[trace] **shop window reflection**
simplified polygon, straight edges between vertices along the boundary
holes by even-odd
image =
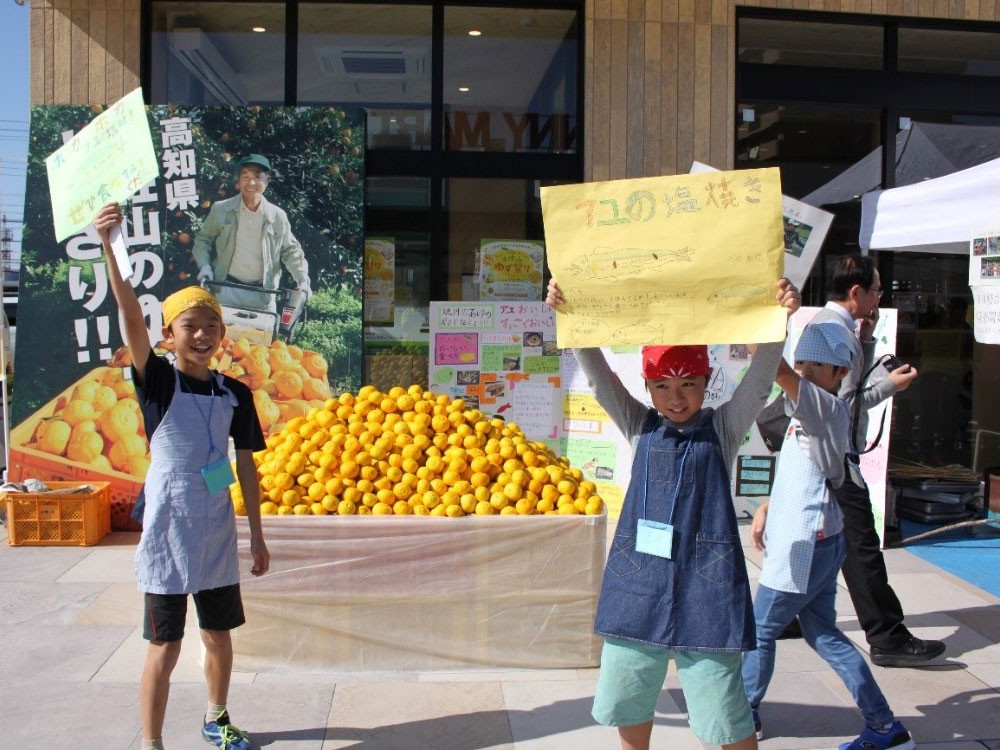
[[[968,288],[968,258],[960,256],[897,252],[892,263],[891,298],[882,304],[897,308],[897,352],[902,360],[915,366],[920,374],[911,387],[895,397],[892,431],[892,452],[894,456],[932,466],[955,464],[971,467],[972,438],[970,424],[973,418],[973,358],[975,345],[971,322],[971,295]]]
[[[447,285],[447,299],[471,301],[480,299],[477,257],[485,240],[543,240],[539,183],[533,180],[477,179],[456,178],[446,181],[446,192],[448,223],[448,255],[446,263]],[[542,280],[539,276],[537,299],[541,299]],[[544,265],[538,272],[544,273]]]
[[[285,3],[252,3],[153,2],[152,7],[151,102],[217,105],[282,104],[284,100],[285,42]]]
[[[443,98],[445,112],[444,125],[446,150],[545,153],[576,153],[578,149],[576,66],[577,50],[577,15],[575,11],[552,9],[469,7],[445,8]]]
[[[368,107],[368,148],[375,150],[428,150],[431,146],[431,42],[432,8],[428,6],[360,3],[312,3],[300,5],[297,80],[297,100],[304,105],[353,104]]]

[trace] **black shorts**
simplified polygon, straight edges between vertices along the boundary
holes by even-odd
[[[183,639],[187,610],[187,594],[171,595],[145,593],[143,637],[147,640],[159,642],[178,641]],[[198,592],[192,595],[197,609],[199,628],[206,630],[228,631],[244,624],[245,618],[239,584],[226,586]]]

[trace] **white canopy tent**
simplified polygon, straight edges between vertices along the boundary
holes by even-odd
[[[971,237],[985,229],[1000,226],[1000,158],[941,177],[902,187],[865,193],[862,197],[862,218],[858,244],[864,250],[915,251],[937,253],[968,254]]]

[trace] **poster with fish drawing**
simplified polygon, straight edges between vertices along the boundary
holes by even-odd
[[[544,187],[541,194],[549,270],[560,286],[566,301],[556,317],[559,347],[618,346],[653,344],[720,344],[782,340],[786,315],[774,301],[776,282],[783,273],[785,249],[780,179],[777,168],[731,171]]]

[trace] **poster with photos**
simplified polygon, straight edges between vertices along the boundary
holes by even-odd
[[[560,350],[555,347],[555,319],[551,310],[544,302],[430,302],[430,335],[429,380],[431,389],[465,401],[467,406],[518,424],[529,439],[542,441],[556,450],[559,433],[561,407]]]
[[[974,305],[974,314],[973,327],[975,340],[980,343],[1000,344],[1000,225],[974,233],[970,243],[970,261],[969,284],[973,295]]]

